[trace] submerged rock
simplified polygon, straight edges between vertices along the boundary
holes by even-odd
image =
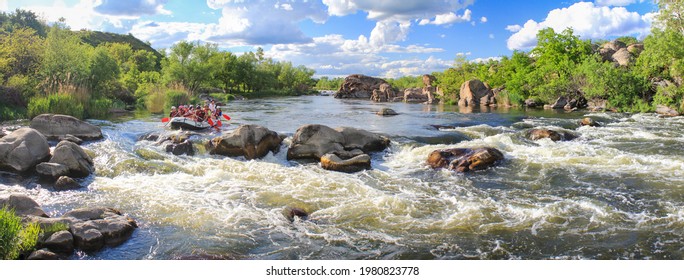
[[[392,109],[388,108],[383,108],[375,114],[382,116],[389,116],[398,115],[398,113]]]
[[[307,211],[301,208],[295,207],[289,207],[285,209],[285,215],[287,219],[291,222],[295,221],[294,220],[294,217],[298,217],[303,220],[305,220],[308,218],[309,214]]]
[[[193,156],[195,153],[192,142],[188,141],[190,140],[186,140],[180,143],[175,143],[167,144],[165,148],[165,149],[167,153],[171,153],[175,155],[181,155],[185,154],[191,156]]]
[[[427,158],[427,164],[433,168],[446,168],[460,172],[465,172],[485,169],[495,165],[504,158],[503,153],[494,148],[486,147],[479,148],[460,148],[437,150],[433,151]]]
[[[580,122],[579,122],[581,126],[587,126],[596,127],[600,126],[600,124],[591,118],[587,117],[586,117],[582,119],[581,118]]]
[[[103,136],[100,128],[71,116],[55,114],[42,114],[32,119],[30,127],[39,131],[49,139],[53,139],[55,140],[65,136],[68,134],[84,140],[93,140],[102,139]]]
[[[570,141],[578,137],[568,132],[560,132],[548,129],[532,129],[526,132],[526,137],[531,140],[536,140],[543,139],[547,138],[553,141]]]
[[[270,152],[277,153],[283,140],[277,133],[261,126],[255,125],[242,125],[230,134],[217,137],[211,140],[209,151],[210,154],[222,155],[232,157],[244,156],[247,160],[262,158]]]
[[[54,186],[55,190],[59,191],[68,190],[72,190],[82,188],[82,186],[72,178],[67,176],[61,176],[56,181]]]
[[[14,131],[8,135],[0,139],[0,169],[8,169],[13,171],[22,172],[28,171],[39,163],[47,160],[50,156],[49,146],[45,137],[35,129],[27,128],[21,128]]]
[[[348,173],[352,173],[371,169],[371,158],[368,154],[363,154],[352,157],[348,159],[342,159],[333,153],[322,156],[320,160],[322,168],[328,170]]]

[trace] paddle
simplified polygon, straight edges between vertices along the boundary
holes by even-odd
[[[229,116],[226,114],[222,114],[223,117],[227,120],[231,120],[230,116]]]
[[[164,117],[164,119],[163,117],[161,121],[163,122],[163,123],[171,121],[170,120],[170,118],[168,117]]]

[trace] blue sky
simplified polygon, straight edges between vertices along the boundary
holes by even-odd
[[[317,76],[344,76],[357,73],[382,77],[397,77],[442,71],[452,65],[457,54],[465,54],[470,61],[509,56],[514,49],[529,51],[536,43],[534,36],[540,28],[551,27],[558,31],[571,27],[584,39],[609,39],[626,35],[644,37],[649,33],[657,8],[651,0],[617,0],[569,1],[533,0],[521,1],[491,0],[265,0],[257,1],[239,0],[0,0],[0,10],[11,11],[17,8],[32,10],[48,22],[54,22],[62,16],[73,30],[84,29],[133,34],[158,49],[167,48],[180,40],[216,43],[223,49],[238,53],[262,47],[268,56],[278,60],[285,60],[314,69]]]

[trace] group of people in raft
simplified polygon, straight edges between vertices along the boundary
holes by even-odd
[[[217,129],[221,124],[220,119],[223,115],[222,110],[216,105],[215,100],[211,100],[208,104],[203,105],[205,106],[197,105],[179,105],[178,107],[174,106],[171,107],[171,111],[169,115],[170,118],[181,117],[185,117],[193,120],[197,122],[207,122],[213,127]]]

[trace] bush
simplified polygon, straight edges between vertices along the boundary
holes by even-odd
[[[160,88],[156,86],[151,86],[147,88],[146,87],[145,92],[145,106],[149,112],[154,113],[161,113],[164,111],[164,107],[166,98],[164,91]],[[140,87],[136,93],[136,95],[141,94],[144,94]]]
[[[22,252],[30,250],[36,245],[40,231],[40,227],[34,223],[23,225],[21,221],[21,218],[16,215],[13,210],[9,210],[5,207],[0,210],[0,259],[9,260],[17,259]]]
[[[184,104],[188,104],[192,101],[190,97],[186,92],[177,90],[168,90],[166,93],[165,107],[163,108],[169,108],[172,106],[176,106]]]
[[[11,120],[26,118],[26,109],[20,107],[8,106],[4,104],[0,104],[0,121]]]
[[[98,99],[91,99],[88,103],[86,110],[86,115],[88,118],[103,119],[108,116],[109,112],[113,105],[113,101],[109,99],[105,98],[100,98]]]
[[[46,113],[61,114],[73,116],[80,119],[84,118],[84,106],[75,98],[71,95],[67,94],[54,94],[43,97],[35,97],[29,102],[28,111],[29,118],[32,118],[38,115]]]

